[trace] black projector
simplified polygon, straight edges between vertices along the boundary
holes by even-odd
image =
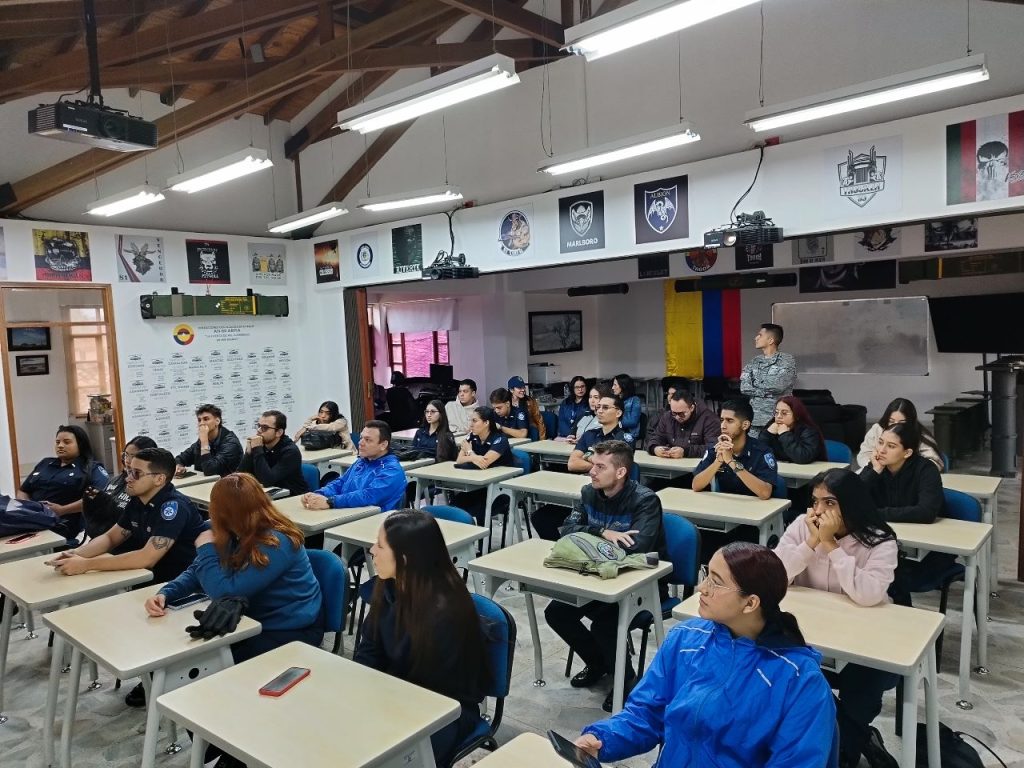
[[[783,229],[779,227],[758,227],[754,226],[732,229],[722,229],[709,231],[704,234],[704,248],[711,248],[754,245],[765,245],[783,242]]]
[[[30,134],[53,138],[120,152],[144,151],[156,148],[158,137],[156,124],[132,116],[124,112],[85,102],[63,102],[41,105],[28,113],[28,129]]]
[[[423,269],[422,274],[422,279],[427,280],[460,279],[471,279],[479,276],[479,268],[468,266],[431,266]]]

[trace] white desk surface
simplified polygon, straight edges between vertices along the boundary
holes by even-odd
[[[434,464],[436,460],[429,458],[423,458],[407,461],[400,461],[400,464],[404,471],[408,472],[409,470]],[[359,457],[355,455],[349,455],[331,463],[346,469],[350,468],[356,461]]]
[[[558,755],[550,744],[547,738],[534,733],[523,733],[474,764],[477,768],[523,768],[527,765],[531,768],[567,768],[570,764]],[[565,733],[561,734],[571,741],[575,738],[576,734]]]
[[[48,530],[35,532],[29,539],[15,543],[11,543],[11,539],[17,538],[23,534],[14,534],[10,536],[0,538],[0,563],[10,562],[16,560],[23,559],[37,553],[51,550],[66,543],[65,537]]]
[[[969,556],[978,552],[992,534],[993,526],[989,524],[946,518],[938,518],[934,523],[928,524],[902,523],[890,523],[897,536],[899,543],[912,547],[917,547],[929,551],[950,553],[960,556]]]
[[[220,475],[205,475],[200,472],[194,472],[191,476],[180,478],[174,478],[172,482],[175,488],[179,490],[192,486],[204,484],[211,484],[220,479]]]
[[[112,670],[121,678],[129,679],[145,672],[165,667],[181,659],[197,653],[208,652],[258,634],[261,630],[260,623],[243,616],[234,632],[207,641],[191,639],[184,627],[197,624],[192,612],[210,605],[208,601],[176,610],[168,610],[165,617],[149,618],[144,609],[144,602],[163,585],[158,584],[42,615],[43,623],[83,651],[84,655]]]
[[[847,469],[851,466],[847,463],[822,461],[818,461],[805,464],[800,464],[788,462],[778,462],[778,474],[782,477],[787,479],[809,481],[822,472],[832,469]]]
[[[518,449],[531,454],[563,458],[568,458],[571,453],[575,448],[575,444],[563,441],[559,441],[549,439],[545,440],[529,442],[518,445]]]
[[[666,575],[672,570],[672,564],[664,561],[651,569],[622,569],[616,578],[603,580],[595,575],[585,575],[567,569],[544,566],[543,561],[550,553],[554,542],[538,539],[530,539],[490,553],[469,562],[468,567],[470,571],[545,587],[592,600],[614,602],[624,595]]]
[[[142,569],[119,571],[93,571],[73,576],[63,576],[44,563],[55,555],[47,554],[15,561],[0,565],[0,591],[26,606],[30,610],[40,610],[54,605],[77,602],[99,595],[107,594],[152,580],[152,572]]]
[[[522,493],[536,492],[556,496],[563,496],[569,498],[579,498],[583,487],[591,483],[589,475],[559,472],[539,471],[528,474],[522,475],[500,483],[500,489],[510,489]]]
[[[634,455],[634,462],[641,470],[648,469],[659,469],[682,472],[692,472],[700,462],[701,458],[685,458],[677,459],[653,456],[646,451],[638,449]]]
[[[985,499],[995,496],[1002,478],[981,475],[948,473],[941,474],[943,488],[960,491],[975,497]]]
[[[310,510],[303,507],[300,495],[278,500],[273,502],[275,508],[294,522],[306,536],[341,524],[378,514],[382,510],[378,507],[372,506],[318,510]]]
[[[508,438],[509,444],[513,447],[518,447],[535,442],[528,437],[520,437],[518,438]]]
[[[925,651],[936,639],[943,625],[944,616],[934,611],[899,606],[889,603],[868,607],[859,606],[844,595],[802,587],[790,586],[781,607],[795,616],[806,641],[825,655],[904,675],[909,674]],[[698,616],[698,592],[673,609],[673,617],[682,620]]]
[[[251,767],[289,768],[300,765],[309,768],[357,767],[379,765],[390,758],[397,764],[403,751],[457,718],[460,708],[457,701],[309,645],[293,642],[161,696],[157,700],[160,711],[231,753]],[[258,689],[292,666],[310,668],[312,673],[280,698],[259,696]]]
[[[302,461],[315,464],[325,462],[354,454],[352,450],[338,447],[314,450],[308,450],[300,447],[300,451],[302,456]]]
[[[666,488],[656,493],[662,502],[663,512],[678,514],[684,517],[692,516],[697,519],[735,524],[759,526],[773,516],[788,508],[790,504],[789,500],[772,498],[763,501],[757,497],[708,491],[696,492],[688,489]]]
[[[214,482],[207,482],[190,485],[183,488],[177,488],[184,496],[194,503],[203,506],[209,505]],[[213,477],[215,481],[221,479],[220,477]]]
[[[367,548],[376,543],[378,531],[386,515],[375,517],[368,517],[325,530],[325,537]],[[435,519],[439,526],[447,548],[451,550],[460,548],[484,538],[488,535],[488,528],[441,519]]]
[[[393,431],[391,435],[392,441],[406,441],[411,442],[413,441],[418,430],[418,428],[410,428],[408,429]]]
[[[484,469],[473,468],[469,469],[457,468],[453,462],[443,462],[409,471],[407,475],[410,480],[455,481],[469,485],[482,487],[509,479],[522,474],[522,470],[519,466],[511,467],[503,466]]]

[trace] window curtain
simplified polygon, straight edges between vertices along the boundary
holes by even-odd
[[[391,303],[383,305],[388,333],[418,333],[436,331],[450,331],[457,330],[455,314],[457,301],[450,299]]]

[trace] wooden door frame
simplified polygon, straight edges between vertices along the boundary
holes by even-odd
[[[12,386],[12,377],[9,360],[10,354],[7,341],[7,328],[12,327],[25,327],[29,324],[25,322],[8,323],[4,298],[6,289],[59,290],[71,290],[88,289],[101,291],[104,315],[108,333],[107,353],[110,370],[110,388],[115,417],[113,423],[117,445],[122,447],[125,441],[118,360],[116,326],[114,319],[112,288],[111,284],[84,282],[57,282],[53,281],[23,282],[0,282],[0,352],[2,356],[0,363],[5,391],[5,398],[8,417],[8,436],[11,452],[13,474],[16,488],[21,486],[21,472],[18,452]],[[46,326],[61,326],[47,321]]]

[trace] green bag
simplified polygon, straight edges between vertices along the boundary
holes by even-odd
[[[620,568],[650,569],[658,564],[658,553],[644,553],[630,554],[620,547],[599,536],[587,533],[579,532],[565,535],[554,544],[549,555],[544,561],[544,566],[563,568],[587,575],[596,574],[603,580],[617,577]]]

